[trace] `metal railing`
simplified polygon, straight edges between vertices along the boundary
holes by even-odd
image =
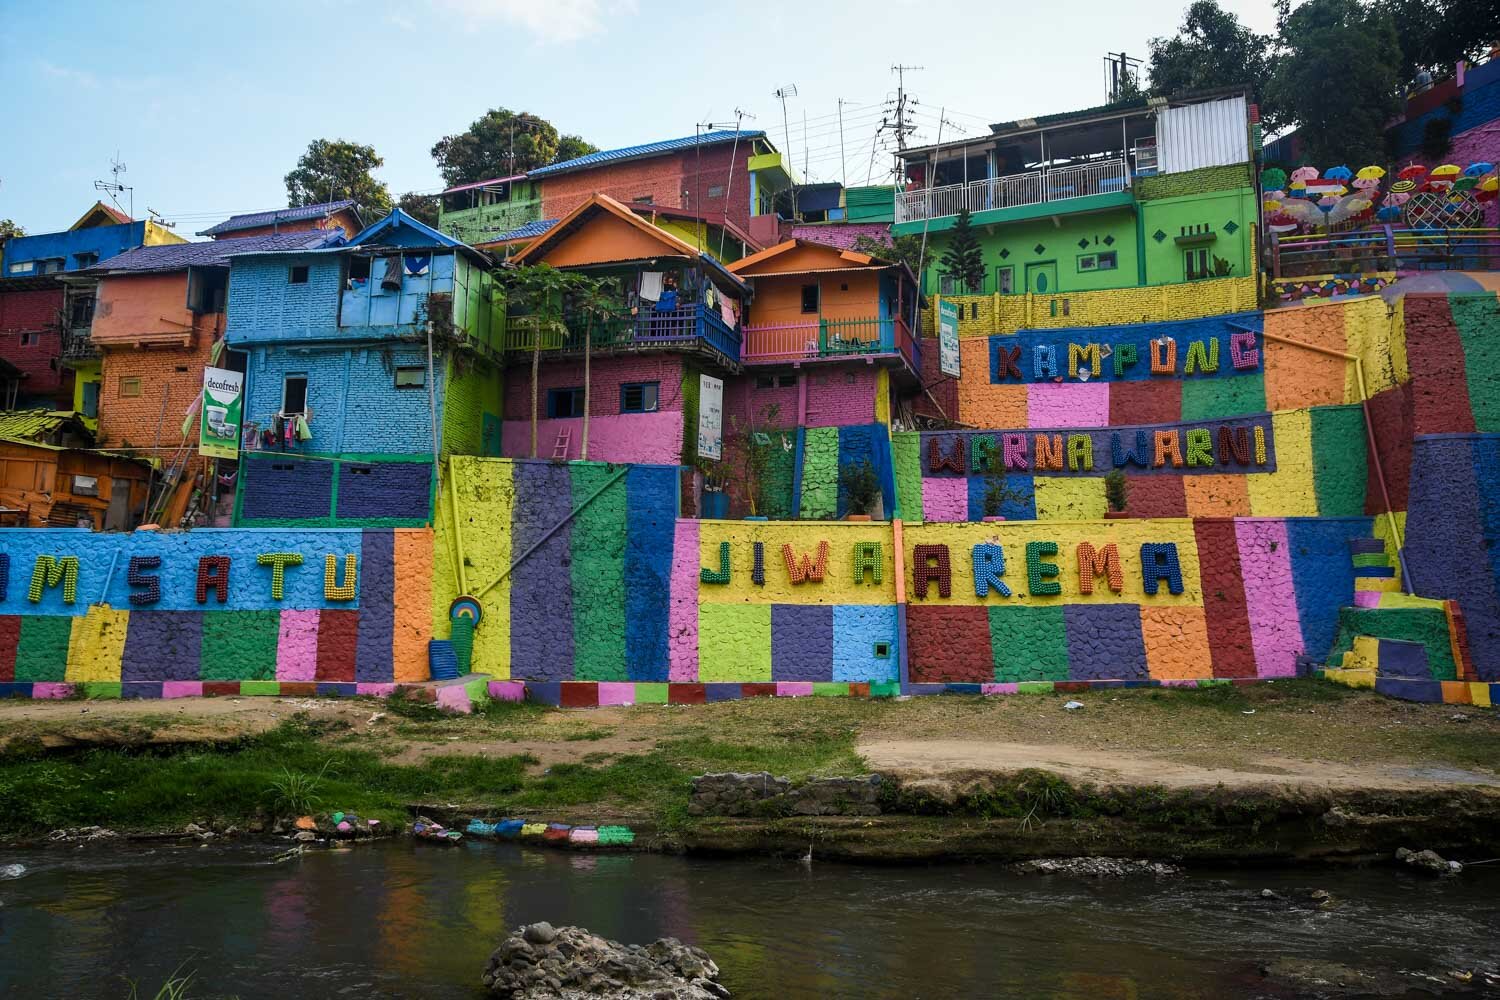
[[[505,336],[505,351],[510,352],[550,351],[582,352],[587,344],[592,350],[631,349],[658,347],[692,347],[701,341],[734,363],[740,361],[741,347],[740,335],[725,322],[718,311],[696,304],[673,310],[645,311],[636,316],[598,323],[587,329],[583,325],[548,324],[535,317],[510,317]]]
[[[62,339],[62,348],[61,355],[64,360],[85,360],[100,357],[99,352],[92,341],[88,328],[84,328],[80,330],[65,330]]]
[[[1359,231],[1280,236],[1274,235],[1270,244],[1270,262],[1273,279],[1294,278],[1321,275],[1407,270],[1463,270],[1486,271],[1500,270],[1500,229],[1486,228],[1445,229],[1414,229],[1387,226]]]
[[[1125,158],[1116,158],[1073,166],[979,180],[968,183],[908,191],[898,191],[895,196],[895,222],[900,223],[952,216],[967,208],[970,213],[1045,203],[1098,194],[1125,191],[1129,185],[1129,172]]]
[[[743,360],[747,364],[785,363],[820,358],[901,353],[915,372],[920,370],[920,349],[904,318],[863,318],[859,319],[810,321],[801,323],[746,326],[744,330]]]

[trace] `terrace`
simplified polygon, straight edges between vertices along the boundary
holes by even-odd
[[[1059,211],[1071,211],[1088,206],[1078,203],[1071,205],[1062,203],[1097,195],[1118,195],[1129,191],[1130,171],[1126,158],[1116,157],[1077,165],[1031,171],[930,188],[896,192],[895,219],[896,224],[955,216],[966,210],[973,214],[1051,204]]]
[[[741,336],[724,319],[720,310],[709,307],[700,302],[673,309],[648,311],[601,323],[567,322],[560,324],[547,323],[535,316],[510,317],[505,338],[506,353],[525,354],[540,350],[555,358],[572,355],[641,351],[661,350],[702,353],[730,369],[737,369],[741,359]]]
[[[921,371],[920,343],[914,338],[906,320],[901,317],[872,318],[838,320],[814,320],[792,323],[754,325],[743,327],[743,360],[746,365],[799,363],[826,360],[847,360],[858,357],[900,359],[915,373]]]
[[[1269,249],[1272,277],[1276,279],[1359,273],[1444,270],[1483,271],[1500,270],[1500,228],[1403,228],[1383,226],[1372,229],[1292,235],[1273,234]]]

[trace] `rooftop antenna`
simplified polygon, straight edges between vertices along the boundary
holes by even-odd
[[[134,217],[133,208],[133,187],[122,185],[119,181],[119,175],[127,171],[127,166],[119,158],[119,150],[111,161],[112,182],[94,181],[94,188],[107,194],[118,209],[125,211],[125,207],[121,205],[115,195],[130,191],[130,205],[129,216],[133,222]]]
[[[699,130],[706,132],[732,127],[727,123],[710,122],[695,123],[695,170],[698,175],[695,181],[695,189],[693,210],[698,213],[703,224],[699,229],[699,251],[704,252],[704,240],[706,236],[707,216],[698,203],[701,190],[701,146]],[[735,134],[732,146],[728,178],[725,187],[725,206],[722,220],[718,255],[722,260],[725,232],[728,222],[729,205],[731,204],[733,178],[737,161],[737,148],[743,119],[748,118],[752,119],[756,117],[736,106],[735,111],[736,119],[733,125]]]
[[[167,221],[162,214],[153,209],[148,206],[147,210],[152,222],[165,228],[172,229],[176,227],[177,223]]]
[[[1107,86],[1108,100],[1112,103],[1120,99],[1127,85],[1138,88],[1139,73],[1143,63],[1141,59],[1130,57],[1125,51],[1107,53],[1104,59]]]
[[[792,130],[786,119],[786,98],[797,96],[797,84],[790,83],[783,87],[778,87],[774,96],[781,101],[781,133],[786,139],[786,150],[784,154],[789,161],[792,157]],[[792,214],[794,218],[797,214],[797,183],[792,181]]]
[[[891,67],[891,71],[898,76],[898,87],[895,128],[895,132],[899,149],[905,149],[906,144],[905,139],[907,134],[915,131],[916,127],[908,123],[907,118],[906,104],[908,99],[904,87],[904,74],[908,71],[921,71],[926,67],[910,65],[896,64]]]

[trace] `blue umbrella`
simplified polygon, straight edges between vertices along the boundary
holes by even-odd
[[[1345,182],[1349,181],[1353,177],[1353,173],[1349,167],[1341,165],[1327,170],[1324,175],[1324,179]]]
[[[1480,177],[1493,171],[1495,167],[1493,163],[1481,161],[1470,164],[1463,172],[1465,176],[1472,177]]]

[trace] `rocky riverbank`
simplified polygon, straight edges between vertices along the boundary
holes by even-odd
[[[481,979],[490,995],[507,1000],[578,1000],[585,997],[608,997],[617,1000],[719,1000],[730,997],[730,991],[718,983],[719,969],[706,952],[671,938],[660,939],[649,945],[625,945],[593,934],[581,927],[569,926],[557,928],[543,921],[517,928],[491,955]]]

